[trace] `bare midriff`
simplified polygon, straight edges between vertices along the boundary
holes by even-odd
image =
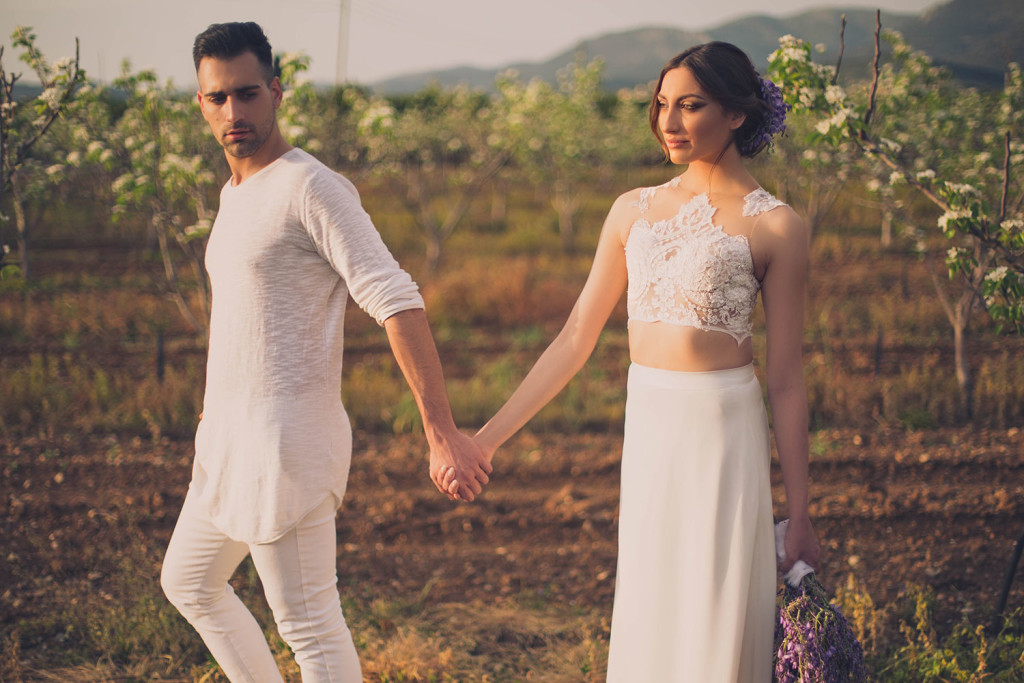
[[[730,369],[744,366],[752,362],[753,356],[752,342],[749,337],[738,345],[732,336],[723,332],[661,322],[644,322],[633,320],[628,325],[630,355],[631,361],[640,365],[667,370],[689,372],[701,372]]]

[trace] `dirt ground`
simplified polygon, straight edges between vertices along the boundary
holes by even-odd
[[[491,487],[474,504],[451,504],[428,483],[422,436],[376,436],[356,433],[356,450],[348,490],[338,518],[339,572],[342,591],[448,602],[530,597],[610,610],[615,576],[617,495],[620,434],[571,436],[519,435],[498,457]],[[908,582],[935,587],[939,619],[952,625],[962,613],[986,622],[997,599],[1015,539],[1024,528],[1024,431],[1012,429],[1000,431],[865,432],[839,431],[817,434],[813,440],[811,510],[823,548],[822,581],[834,587],[852,574],[880,605],[893,600]],[[154,574],[170,534],[189,479],[192,452],[190,442],[110,437],[2,442],[0,533],[0,623],[8,624],[50,608],[62,593],[46,587],[75,585],[118,600],[116,579],[126,558]],[[1024,576],[1017,576],[1009,606],[1024,606]],[[772,470],[776,502],[783,498],[777,467]]]

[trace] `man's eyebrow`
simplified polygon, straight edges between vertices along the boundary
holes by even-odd
[[[204,98],[205,97],[226,96],[232,94],[243,94],[258,90],[260,89],[260,86],[255,84],[237,88],[232,91],[225,91],[219,90],[203,93]]]

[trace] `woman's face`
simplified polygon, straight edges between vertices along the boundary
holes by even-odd
[[[732,142],[734,131],[741,126],[744,120],[744,115],[727,112],[703,90],[688,68],[680,67],[666,73],[657,96],[658,106],[658,127],[669,153],[670,160],[675,164],[687,164],[704,161],[715,164],[724,149]]]

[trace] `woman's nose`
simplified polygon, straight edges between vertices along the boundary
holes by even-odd
[[[664,110],[662,117],[662,129],[667,132],[677,132],[681,127],[681,117],[678,111],[672,108]]]

